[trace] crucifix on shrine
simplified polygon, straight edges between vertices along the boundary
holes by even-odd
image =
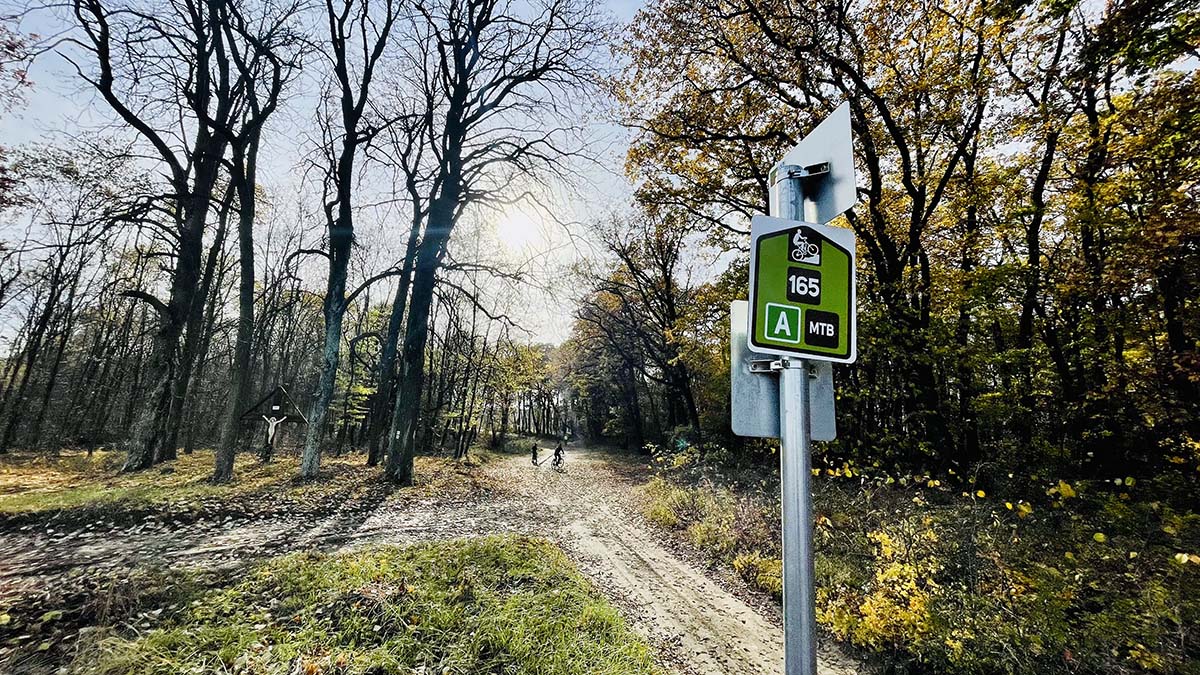
[[[276,386],[273,390],[244,412],[240,418],[243,423],[255,422],[261,419],[266,423],[264,443],[259,450],[260,461],[267,462],[273,457],[279,426],[284,423],[307,423],[307,419],[282,386]]]

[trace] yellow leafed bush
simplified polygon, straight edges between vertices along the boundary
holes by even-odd
[[[745,580],[753,586],[778,598],[782,598],[782,560],[776,557],[763,556],[758,550],[741,554],[734,558],[732,565],[735,571]]]
[[[862,648],[894,672],[934,672],[958,675],[1039,675],[1098,672],[1200,675],[1200,560],[1200,514],[1174,510],[1164,502],[1132,500],[1122,493],[1051,478],[1029,478],[1041,485],[1015,494],[992,488],[979,498],[979,488],[946,490],[928,486],[928,476],[848,483],[842,473],[818,479],[814,497],[818,620],[838,638]],[[761,489],[739,492],[692,473],[690,481],[657,477],[648,489],[647,517],[671,528],[712,558],[729,565],[749,586],[781,597],[778,503],[769,484],[742,482]],[[1136,485],[1153,495],[1144,478]]]

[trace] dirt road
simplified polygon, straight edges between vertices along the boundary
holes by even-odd
[[[527,457],[511,457],[484,465],[485,483],[496,487],[487,498],[468,504],[427,504],[424,508],[404,510],[382,509],[343,545],[352,546],[360,542],[405,542],[434,537],[454,537],[508,531],[551,537],[572,555],[581,569],[630,616],[636,628],[658,648],[664,665],[678,673],[690,675],[752,675],[782,673],[782,631],[775,617],[765,616],[668,548],[638,514],[636,487],[645,480],[645,467],[627,456],[593,449],[570,449],[565,470],[552,471],[548,461],[535,469]],[[829,675],[855,673],[855,663],[831,645],[824,645],[819,657],[821,672]]]
[[[570,448],[564,471],[551,470],[549,460],[534,468],[527,457],[503,457],[476,469],[478,489],[422,499],[399,493],[337,507],[322,519],[299,523],[284,517],[192,523],[176,529],[168,518],[151,518],[141,524],[108,531],[102,526],[62,532],[11,532],[0,535],[0,606],[19,595],[70,582],[73,572],[127,566],[149,559],[168,560],[173,565],[236,566],[263,555],[307,548],[334,549],[511,532],[546,536],[568,551],[583,572],[625,612],[637,629],[658,649],[662,666],[681,675],[752,675],[781,673],[782,634],[774,608],[756,609],[685,556],[675,552],[638,514],[636,488],[646,480],[646,466],[626,455],[599,450]],[[855,663],[827,644],[820,653],[821,673],[831,675],[855,673]]]

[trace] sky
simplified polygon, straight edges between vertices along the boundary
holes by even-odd
[[[610,120],[600,119],[590,126],[587,133],[600,162],[583,170],[584,179],[570,189],[555,189],[542,200],[545,206],[517,205],[490,216],[491,221],[464,233],[490,240],[486,243],[459,242],[468,248],[487,247],[495,254],[522,265],[531,281],[525,288],[517,289],[520,321],[531,341],[559,343],[569,334],[575,289],[570,282],[569,269],[576,260],[598,255],[586,235],[588,220],[628,207],[632,190],[622,171],[623,154],[628,146],[628,132]],[[74,137],[110,133],[118,127],[104,102],[75,74],[73,66],[59,53],[70,49],[66,46],[43,53],[33,64],[28,74],[33,86],[26,91],[24,104],[0,116],[0,144],[11,148],[39,142],[69,145]],[[281,194],[301,192],[298,184],[302,147],[294,130],[311,127],[311,110],[300,104],[278,114],[267,131],[259,182]],[[21,32],[49,38],[61,32],[61,20],[43,12],[27,14],[19,26]],[[643,4],[642,0],[618,0],[602,3],[619,23],[626,24]]]

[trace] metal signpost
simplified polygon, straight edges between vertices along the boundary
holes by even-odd
[[[779,383],[777,377],[764,377],[763,373],[774,374],[770,369],[773,360],[750,350],[748,340],[749,304],[745,299],[731,302],[730,322],[732,429],[738,436],[768,438],[780,438],[779,409]],[[836,439],[833,374],[832,361],[812,361],[810,365],[810,428],[812,440],[831,441]]]
[[[787,675],[816,675],[815,605],[812,538],[811,447],[817,420],[833,420],[832,377],[828,376],[829,398],[814,401],[810,378],[817,362],[854,362],[856,355],[855,239],[851,230],[825,225],[857,202],[848,104],[842,105],[797,145],[771,173],[771,210],[784,218],[757,216],[752,221],[750,301],[746,309],[746,345],[751,352],[780,357],[749,361],[750,371],[760,376],[778,373],[778,434],[781,451],[785,665]],[[748,423],[744,418],[750,414],[769,419],[774,411],[760,409],[751,414],[738,404],[737,371],[743,360],[735,346],[731,358],[734,371],[733,414],[735,432],[762,431],[763,424]],[[741,393],[770,387],[741,386]],[[833,438],[831,428],[816,438]]]

